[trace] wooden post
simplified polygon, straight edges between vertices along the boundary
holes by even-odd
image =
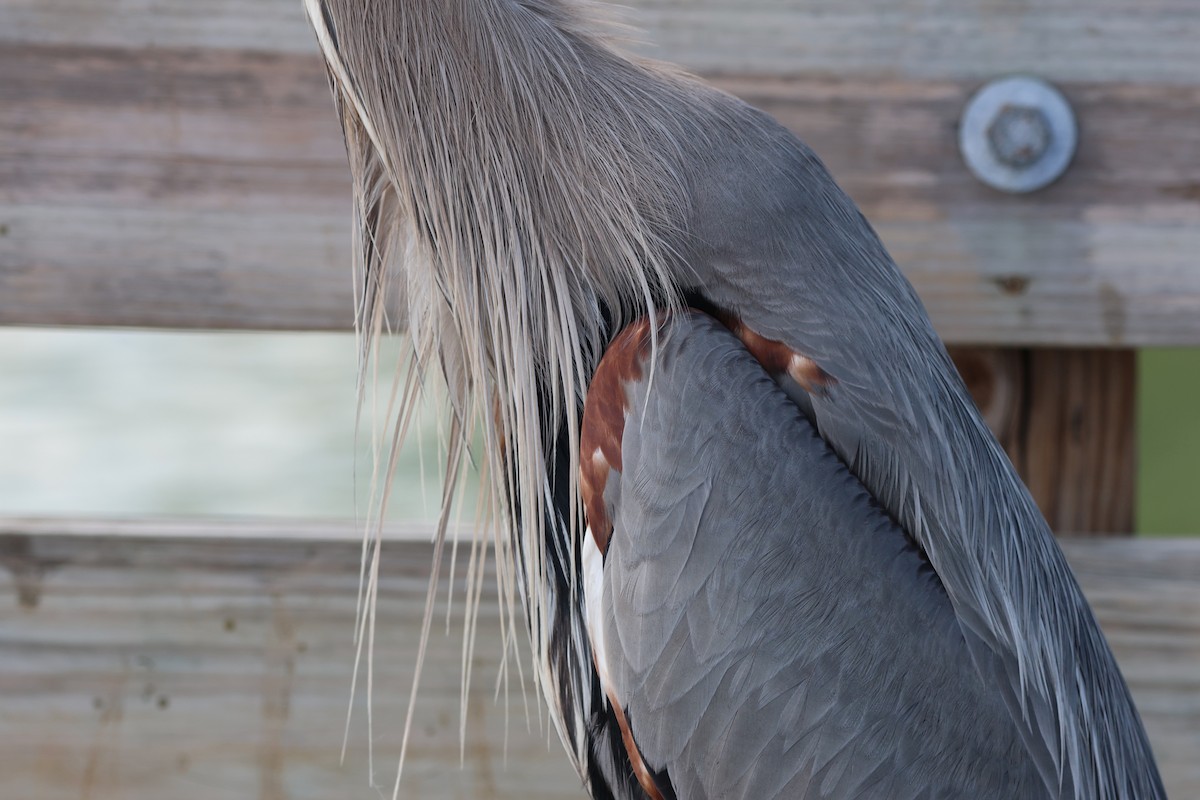
[[[1133,528],[1136,444],[1135,427],[1136,356],[1132,349],[982,348],[951,348],[951,353],[974,398],[1055,531],[1095,535],[1128,534]]]

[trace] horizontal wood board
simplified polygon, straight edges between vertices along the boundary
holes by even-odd
[[[352,669],[351,636],[359,559],[358,545],[343,541],[260,539],[223,525],[187,538],[56,535],[54,522],[43,521],[36,534],[21,533],[21,523],[5,523],[0,540],[0,796],[105,800],[377,797],[367,785],[365,707],[358,701],[346,764],[339,767],[338,752]],[[1063,545],[1108,635],[1143,714],[1172,797],[1200,797],[1200,566],[1200,540],[1068,541]],[[526,731],[520,690],[511,685],[507,702],[492,702],[500,648],[497,604],[489,575],[485,584],[463,767],[458,748],[459,625],[464,569],[460,560],[455,584],[458,597],[449,638],[441,634],[446,607],[440,603],[401,796],[428,798],[570,798],[582,796],[559,745],[534,723]],[[375,716],[377,778],[390,785],[413,662],[431,551],[428,544],[401,542],[386,547],[380,597]]]
[[[675,2],[642,0],[625,17],[645,30],[640,51],[682,63],[776,115],[813,145],[872,220],[924,299],[942,336],[955,343],[1134,346],[1200,343],[1200,47],[1200,5],[1181,2],[1042,0],[1018,5],[997,2],[897,4],[880,0],[826,1]],[[12,0],[0,7],[0,317],[0,323],[238,328],[339,329],[350,325],[349,222],[345,160],[320,64],[298,0],[91,0]],[[980,186],[961,164],[956,145],[957,118],[970,95],[986,79],[1013,72],[1031,72],[1060,83],[1079,115],[1082,139],[1075,163],[1063,181],[1031,197],[1008,197]]]
[[[924,78],[990,77],[998,72],[1034,71],[1062,80],[1157,82],[1192,86],[1200,69],[1200,52],[1193,46],[1200,33],[1200,16],[1191,0],[959,0],[923,0],[919,3],[876,0],[628,0],[611,6],[608,16],[627,26],[625,37],[632,47],[648,55],[675,60],[707,73],[749,72],[774,74],[827,73],[895,75]],[[122,48],[215,48],[308,54],[313,51],[313,36],[296,0],[7,0],[0,12],[0,40],[48,44],[90,44]]]

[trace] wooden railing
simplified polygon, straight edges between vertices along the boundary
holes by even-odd
[[[1200,342],[1200,5],[1038,0],[1010,8],[988,3],[776,0],[638,1],[633,16],[654,56],[682,63],[779,117],[813,146],[871,219],[920,293],[986,414],[1058,531],[1128,533],[1132,521],[1135,347]],[[350,325],[349,210],[345,158],[319,60],[298,0],[10,0],[0,5],[0,325],[340,330]],[[352,625],[359,556],[353,526],[292,523],[16,520],[0,528],[0,797],[53,798],[375,797],[366,784],[366,734],[360,697],[345,766],[338,755],[353,663]],[[1173,798],[1200,798],[1200,540],[1069,540],[1065,546],[1138,698]],[[532,696],[526,705],[514,671],[499,705],[491,700],[500,657],[498,625],[482,625],[461,768],[458,744],[459,639],[435,637],[402,797],[578,797],[578,787]],[[1041,193],[1015,198],[984,188],[963,167],[954,139],[967,97],[986,80],[1016,71],[1056,81],[1075,107],[1081,126],[1080,149],[1066,177]],[[402,534],[386,549],[376,676],[377,780],[390,786],[428,567],[429,545]],[[496,619],[495,593],[485,596],[483,620]]]
[[[5,604],[0,621],[0,795],[16,798],[84,797],[108,800],[377,797],[367,785],[368,744],[363,697],[357,699],[345,765],[338,761],[354,663],[353,628],[361,552],[350,525],[213,522],[210,526],[170,521],[108,523],[39,520],[0,522],[0,596]],[[450,634],[445,636],[446,602],[440,600],[401,796],[417,798],[580,798],[578,783],[529,686],[522,687],[510,662],[510,684],[493,699],[501,657],[499,609],[491,577],[485,580],[464,751],[459,750],[461,627],[466,572],[460,560],[455,579],[442,576],[455,593]],[[1064,547],[1130,682],[1173,798],[1200,797],[1200,540],[1065,540]],[[375,728],[376,777],[391,788],[428,581],[430,547],[410,530],[385,545],[376,645]]]

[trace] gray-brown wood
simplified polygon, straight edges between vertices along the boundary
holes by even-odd
[[[232,517],[160,517],[141,516],[124,518],[114,517],[24,517],[0,518],[0,536],[43,535],[66,535],[78,538],[170,539],[193,540],[214,538],[229,539],[249,539],[259,542],[282,540],[294,543],[312,541],[325,542],[350,541],[358,544],[363,538],[362,523],[349,519],[287,519]],[[432,543],[436,528],[429,522],[389,523],[381,531],[385,542]],[[489,535],[484,529],[450,524],[447,536],[464,542]]]
[[[0,45],[0,231],[0,321],[17,324],[95,324],[230,328],[348,329],[352,322],[349,180],[345,157],[324,74],[314,58],[283,57],[252,52],[127,50]]]
[[[208,538],[202,540],[14,535],[0,535],[0,798],[120,800],[320,800],[380,797],[369,785],[366,704],[361,694],[355,703],[346,762],[338,763],[354,661],[353,633],[360,549],[358,543]],[[555,733],[546,730],[540,698],[523,693],[514,671],[506,699],[493,700],[500,657],[498,608],[490,575],[481,610],[465,751],[459,749],[461,630],[467,552],[459,552],[452,634],[445,636],[445,602],[439,604],[400,796],[404,798],[580,798],[581,789]],[[375,776],[390,798],[415,660],[431,554],[429,544],[399,543],[386,549],[375,654]],[[513,641],[527,661],[527,640]]]
[[[959,347],[951,350],[952,357],[994,433],[1003,445],[1053,529],[1077,534],[1124,535],[1132,531],[1136,481],[1136,352],[1128,349],[1007,349]]]
[[[20,524],[6,523],[0,536],[0,796],[13,798],[117,800],[256,798],[368,798],[364,703],[356,702],[347,762],[339,767],[338,754],[353,662],[352,633],[360,549],[354,543],[223,538],[161,539],[52,535],[53,522],[42,522],[39,535],[22,535]],[[1172,797],[1200,797],[1200,559],[1200,541],[1067,541],[1065,547],[1136,694]],[[491,702],[499,655],[497,604],[489,575],[484,594],[463,768],[459,766],[457,715],[461,656],[458,635],[465,561],[459,561],[453,635],[443,637],[444,603],[439,608],[401,796],[427,798],[573,798],[583,796],[556,739],[550,745],[535,719],[527,732],[520,690],[512,684],[507,702]],[[377,779],[390,785],[413,662],[431,549],[409,541],[386,547],[380,597],[375,716]],[[510,714],[505,765],[505,710]],[[529,696],[534,717],[540,702]],[[239,532],[219,526],[209,533]]]
[[[831,4],[814,0],[680,3],[644,0],[630,18],[647,27],[653,55],[684,63],[780,117],[813,145],[868,214],[920,292],[943,336],[956,343],[1130,346],[1200,342],[1200,52],[1200,5],[1168,2],[1059,2],[896,5],[875,0]],[[349,228],[344,156],[323,77],[299,2],[210,0],[146,4],[123,0],[20,0],[0,6],[0,246],[0,323],[146,325],[180,327],[343,328],[350,321]],[[1061,82],[1081,118],[1082,140],[1076,162],[1061,183],[1031,197],[1010,198],[980,186],[962,167],[954,137],[961,107],[984,79],[1018,69]]]
[[[711,73],[904,75],[931,78],[962,77],[986,78],[1008,72],[1037,72],[1063,80],[1104,80],[1193,85],[1200,70],[1200,52],[1193,46],[1200,34],[1200,17],[1194,4],[1183,0],[1033,0],[1014,5],[1000,0],[926,0],[919,4],[877,0],[627,0],[631,12],[618,17],[645,32],[632,37],[640,50]],[[180,0],[150,3],[138,0],[8,0],[0,10],[0,40],[138,48],[215,48],[311,53],[313,37],[294,0]]]

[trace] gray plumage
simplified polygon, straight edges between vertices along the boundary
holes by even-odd
[[[729,332],[711,321],[694,315],[681,320],[664,343],[651,390],[647,378],[631,388],[613,537],[604,563],[607,655],[617,693],[627,703],[629,720],[647,763],[667,769],[679,798],[876,797],[903,800],[922,798],[1031,798],[1050,797],[998,692],[977,673],[946,592],[916,547],[816,433],[813,426]]]
[[[736,148],[730,140],[711,149],[723,156],[711,185],[697,185],[694,228],[709,232],[689,258],[707,298],[717,306],[734,309],[749,327],[814,359],[839,383],[829,394],[802,399],[822,437],[923,550],[944,585],[979,672],[1006,702],[1029,753],[1055,796],[1086,798],[1152,798],[1165,796],[1141,722],[1108,645],[1042,515],[977,410],[915,294],[865,220],[810,150],[770,118],[747,109]]]
[[[715,396],[680,390],[662,363],[651,368],[652,404],[684,419],[741,419],[760,412],[789,431],[735,425],[713,459],[729,459],[735,444],[759,460],[745,472],[715,463],[704,502],[685,492],[701,442],[627,425],[625,445],[637,451],[643,478],[621,475],[620,521],[603,579],[637,607],[613,603],[608,625],[621,644],[616,691],[648,767],[721,797],[729,786],[763,787],[759,796],[793,796],[789,781],[819,761],[828,770],[810,796],[873,796],[858,780],[890,788],[878,796],[933,796],[962,777],[1001,797],[1004,775],[1020,797],[1036,772],[1045,796],[1084,800],[1146,800],[1165,796],[1144,731],[1114,659],[1044,520],[971,401],[913,291],[861,214],[809,149],[771,118],[675,69],[627,56],[579,4],[556,0],[305,0],[330,76],[350,155],[358,226],[359,322],[367,350],[392,309],[413,345],[406,404],[430,373],[450,388],[452,453],[465,453],[478,423],[493,509],[503,532],[497,546],[508,607],[520,591],[533,641],[535,671],[569,753],[595,797],[638,797],[604,692],[580,601],[579,417],[583,395],[607,341],[634,316],[695,302],[814,362],[832,379],[828,390],[811,394],[784,377],[788,408],[725,338],[704,331],[709,382],[731,384]],[[808,675],[796,697],[768,701],[776,731],[730,736],[775,685],[770,670],[784,683]],[[714,551],[658,552],[649,526],[669,540],[761,547],[704,570]],[[764,434],[791,442],[777,472],[763,457]],[[682,672],[684,645],[702,651],[711,672]],[[937,652],[956,667],[938,686],[926,680]],[[656,599],[646,569],[680,575]],[[866,611],[892,595],[890,626]],[[762,564],[762,551],[808,560]],[[754,510],[750,496],[775,497],[779,506]],[[705,612],[713,625],[683,627],[679,622]],[[793,740],[796,762],[770,749]],[[820,609],[820,627],[792,608]],[[743,525],[758,526],[752,540],[736,539]],[[749,603],[739,592],[752,585],[764,591]]]

